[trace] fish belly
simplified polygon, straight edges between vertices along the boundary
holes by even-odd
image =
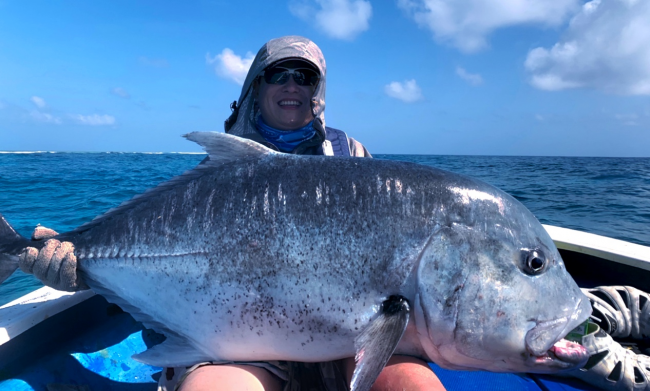
[[[231,271],[217,270],[208,258],[189,255],[184,256],[129,259],[101,259],[85,260],[84,272],[96,283],[98,292],[122,307],[146,326],[167,335],[177,335],[214,360],[250,361],[254,360],[325,361],[354,356],[354,339],[375,314],[381,302],[382,292],[371,291],[366,295],[355,298],[353,290],[344,282],[327,285],[327,279],[306,278],[301,282],[291,281],[288,275],[279,274],[255,278],[241,270],[241,279]],[[100,286],[110,287],[110,291],[103,291]]]

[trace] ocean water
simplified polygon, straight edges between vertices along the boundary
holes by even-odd
[[[387,155],[380,155],[375,158],[410,161],[476,177],[505,190],[523,203],[544,223],[593,233],[650,246],[650,158],[524,157],[476,156]],[[40,224],[62,232],[72,229],[157,184],[194,167],[206,156],[202,154],[86,153],[0,153],[0,211],[18,232],[29,237],[34,227]],[[35,278],[18,271],[0,286],[0,306],[42,286]]]

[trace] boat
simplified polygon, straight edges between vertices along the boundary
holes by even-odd
[[[135,391],[155,390],[162,369],[137,362],[130,356],[161,342],[165,337],[146,329],[118,307],[91,291],[63,292],[44,287],[0,307],[0,391],[37,391],[102,390]],[[650,247],[565,228],[544,225],[560,252],[569,272],[581,287],[593,287],[601,285],[630,285],[650,293]],[[595,388],[575,378],[532,374],[512,374],[445,370],[432,363],[431,367],[448,390],[520,390],[533,391],[572,390],[591,391]]]

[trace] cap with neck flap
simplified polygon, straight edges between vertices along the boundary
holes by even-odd
[[[285,36],[268,41],[258,52],[250,68],[243,86],[237,105],[237,117],[230,127],[226,126],[227,133],[239,136],[244,136],[257,133],[256,126],[256,110],[252,90],[253,82],[261,72],[270,65],[289,59],[303,60],[313,64],[320,74],[320,80],[311,99],[311,107],[314,118],[320,121],[324,129],[325,121],[324,115],[325,105],[326,75],[326,66],[324,57],[318,46],[309,39],[299,36]]]

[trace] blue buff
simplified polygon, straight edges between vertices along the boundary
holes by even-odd
[[[261,135],[269,142],[274,145],[280,150],[284,152],[291,152],[301,143],[312,138],[316,132],[313,127],[313,121],[310,122],[302,128],[291,131],[285,131],[276,129],[266,124],[263,120],[261,114],[258,118],[256,126]]]

